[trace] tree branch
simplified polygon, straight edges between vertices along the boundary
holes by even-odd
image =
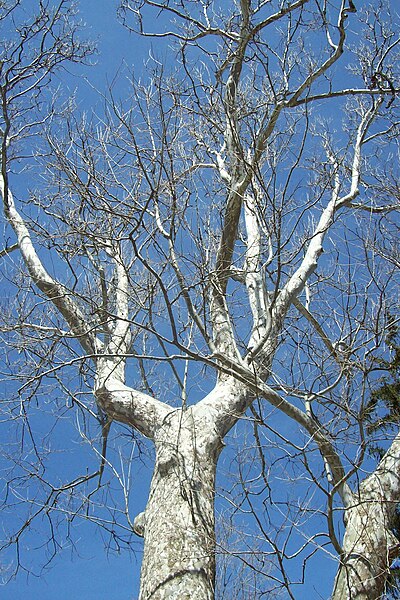
[[[103,411],[107,414],[109,418],[132,426],[149,439],[153,439],[157,430],[161,425],[169,413],[175,410],[166,404],[148,395],[127,386],[110,374],[107,369],[105,373],[99,372],[96,379],[95,388],[95,395],[96,399]]]
[[[81,344],[85,352],[89,354],[96,354],[101,350],[102,344],[88,325],[87,320],[71,297],[70,293],[66,287],[51,277],[45,269],[33,245],[30,234],[21,216],[16,209],[11,191],[6,187],[2,176],[0,182],[0,189],[3,199],[5,216],[16,234],[20,251],[25,264],[34,283],[56,307],[65,319],[74,335]]]

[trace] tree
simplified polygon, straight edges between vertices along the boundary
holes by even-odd
[[[328,4],[317,0],[212,2],[123,0],[118,14],[124,26],[139,35],[157,40],[164,62],[152,51],[146,79],[132,76],[119,96],[117,83],[102,94],[103,109],[83,114],[63,89],[60,68],[87,60],[93,50],[79,39],[79,24],[69,1],[38,3],[34,18],[16,0],[1,3],[1,22],[13,28],[1,61],[2,145],[2,191],[7,239],[2,254],[6,278],[13,277],[18,289],[12,309],[4,310],[2,330],[9,357],[8,372],[21,385],[11,388],[6,409],[23,435],[5,500],[24,484],[38,490],[21,525],[3,545],[16,545],[18,559],[33,522],[45,518],[49,523],[52,554],[57,548],[57,523],[82,515],[99,523],[119,545],[134,533],[144,537],[140,598],[213,598],[230,586],[214,576],[219,554],[240,561],[253,583],[241,586],[244,599],[282,592],[293,599],[300,565],[304,574],[315,553],[335,555],[338,567],[331,598],[381,598],[400,544],[395,534],[400,487],[400,436],[374,430],[385,453],[375,463],[367,452],[371,390],[374,386],[376,360],[390,360],[385,342],[397,311],[396,209],[399,205],[398,163],[398,37],[387,7],[376,0],[368,10],[345,1]],[[58,484],[45,475],[45,456],[52,448],[36,441],[31,421],[40,409],[45,411],[54,383],[69,402],[53,400],[56,419],[78,412],[79,433],[95,451],[100,467]],[[145,438],[156,453],[146,510],[131,520],[128,485],[110,459],[112,433],[114,448],[143,444]],[[117,507],[103,478],[106,471],[115,474],[125,494]],[[242,526],[245,513],[249,520],[246,545],[236,546],[229,524]],[[222,516],[229,506],[232,514],[217,526],[224,533],[215,539],[215,497]],[[227,471],[219,489],[216,485],[216,466],[221,453],[220,468]],[[92,512],[104,500],[109,513]],[[229,578],[235,569],[221,560]],[[149,29],[158,17],[159,30]]]
[[[381,372],[383,371],[385,375],[379,379],[379,385],[372,391],[370,400],[367,406],[367,411],[369,423],[366,430],[369,434],[378,430],[384,431],[389,428],[394,428],[398,427],[399,417],[399,396],[400,382],[399,377],[400,359],[400,348],[398,344],[398,328],[395,318],[388,314],[388,329],[386,342],[390,349],[392,355],[389,360],[385,359],[381,359],[377,361],[376,369]],[[390,597],[398,598],[399,587],[399,564],[394,564],[387,582],[387,587]],[[399,520],[399,507],[397,504],[396,511],[396,518],[393,524],[393,532],[399,540],[400,523]],[[379,459],[383,458],[386,451],[382,448],[371,445],[370,452],[377,455]]]

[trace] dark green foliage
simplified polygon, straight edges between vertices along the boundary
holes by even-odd
[[[388,331],[386,342],[391,354],[390,359],[378,359],[375,366],[386,373],[378,380],[376,387],[372,392],[367,408],[367,434],[371,435],[384,432],[390,429],[398,428],[400,421],[400,330],[396,320],[392,315],[388,315]],[[386,590],[385,599],[390,600],[400,600],[400,559],[396,558],[390,569],[390,574],[386,582]],[[385,453],[385,449],[370,441],[368,446],[369,452],[379,461]],[[398,540],[400,540],[400,505],[398,505],[394,522],[392,526],[392,531]]]
[[[390,574],[386,582],[386,591],[385,598],[388,600],[400,600],[400,564],[398,559],[395,564],[391,566],[390,570]]]
[[[389,359],[378,359],[375,368],[385,372],[385,373],[378,381],[377,385],[371,394],[370,400],[367,406],[367,431],[368,435],[387,430],[400,425],[400,333],[397,321],[392,315],[388,315],[388,332],[386,340],[391,355]],[[371,444],[370,451],[379,458],[381,457],[382,449]]]
[[[400,600],[400,559],[396,558],[393,562],[390,568],[390,574],[386,581],[386,596],[387,600]],[[398,504],[396,511],[395,520],[393,524],[392,531],[398,540],[400,540],[400,507]]]

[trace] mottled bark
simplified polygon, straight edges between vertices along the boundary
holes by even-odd
[[[210,432],[196,425],[196,418],[193,410],[176,410],[167,415],[155,438],[157,457],[146,512],[139,518],[145,541],[141,578],[140,600],[174,600],[211,600],[214,596],[215,562],[214,513],[214,495],[215,469],[219,449],[217,442],[210,442]]]
[[[344,557],[337,576],[332,600],[377,600],[381,598],[384,591],[386,579],[389,572],[390,562],[390,547],[397,543],[390,529],[391,512],[383,503],[363,499],[349,511],[349,517],[343,544],[344,550]]]
[[[391,563],[395,555],[393,551],[398,549],[398,541],[392,532],[396,509],[400,496],[399,457],[400,449],[400,436],[398,436],[380,463],[375,472],[362,482],[352,504],[346,512],[346,530],[343,542],[343,554],[340,567],[336,578],[332,600],[377,600],[382,597]]]

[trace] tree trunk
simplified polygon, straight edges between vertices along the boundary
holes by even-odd
[[[343,544],[343,559],[336,578],[332,600],[377,600],[382,597],[391,562],[390,551],[398,542],[390,530],[390,524],[393,517],[394,506],[389,506],[382,500],[372,500],[364,493],[357,504],[349,509],[348,519]]]
[[[145,538],[141,580],[140,600],[211,600],[214,596],[215,563],[214,512],[214,495],[215,471],[219,448],[210,431],[204,431],[199,422],[195,423],[194,412],[190,408],[186,411],[173,410],[166,418],[156,434],[156,463],[151,485],[148,503],[141,523],[134,522],[138,528],[142,527]]]
[[[379,600],[383,595],[392,560],[398,555],[399,541],[392,532],[396,517],[396,508],[399,504],[400,492],[400,472],[399,467],[400,445],[400,434],[398,434],[374,472],[365,479],[359,487],[358,493],[353,495],[353,501],[346,511],[346,530],[343,542],[343,554],[340,567],[335,582],[332,600]]]

